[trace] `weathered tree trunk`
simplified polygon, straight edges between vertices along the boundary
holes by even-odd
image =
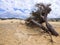
[[[36,10],[36,12],[32,11],[32,17],[28,18],[28,20],[25,21],[30,22],[26,24],[30,24],[31,26],[35,24],[39,26],[42,30],[46,31],[48,33],[50,32],[52,35],[54,35],[54,36],[58,36],[59,34],[54,30],[54,28],[48,23],[47,17],[48,13],[50,13],[51,10],[51,8],[49,7],[50,6],[50,4],[47,4],[47,5],[44,4],[43,3],[40,3],[40,4],[36,4],[36,7],[38,7],[38,9]],[[45,23],[46,24],[46,27],[43,26],[42,23]],[[47,28],[46,28],[47,27]]]
[[[41,28],[43,30],[48,33],[47,27],[46,29],[42,24],[41,24],[32,19],[31,21]]]
[[[46,25],[48,29],[48,31],[50,31],[52,35],[58,36],[59,35],[52,26],[48,23],[46,23]]]
[[[49,23],[46,23],[47,28],[44,27],[44,26],[32,19],[31,21],[41,28],[43,30],[48,33],[50,32],[52,35],[57,36],[59,35]]]

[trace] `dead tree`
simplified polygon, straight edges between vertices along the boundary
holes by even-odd
[[[26,24],[33,26],[32,25],[36,25],[39,26],[42,30],[46,31],[47,33],[50,32],[52,35],[58,36],[59,34],[54,30],[54,28],[49,24],[47,20],[47,16],[50,12],[51,11],[51,8],[49,7],[51,4],[47,4],[46,5],[42,3],[40,3],[35,5],[37,7],[39,8],[35,12],[33,10],[31,14],[32,16],[26,20]],[[46,27],[43,26],[42,23],[45,23],[46,24]],[[46,27],[47,27],[47,28]]]

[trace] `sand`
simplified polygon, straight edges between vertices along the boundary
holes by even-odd
[[[25,25],[25,21],[23,20],[19,20],[13,19],[11,20],[0,20],[0,45],[60,45],[60,22],[49,22],[55,29],[59,34],[59,36],[55,37],[56,36],[52,36],[52,38],[53,42],[49,41],[51,40],[51,37],[46,33],[45,33],[42,31],[41,30],[39,27],[33,28],[35,27],[29,27]]]

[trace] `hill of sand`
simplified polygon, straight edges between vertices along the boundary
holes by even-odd
[[[53,43],[52,41],[51,43],[51,38],[48,34],[43,32],[42,30],[41,32],[41,29],[37,27],[35,28],[26,26],[25,23],[25,21],[23,20],[17,20],[14,19],[10,20],[0,20],[0,45],[60,45],[60,36],[54,37],[56,36],[52,36]],[[49,22],[55,29],[60,35],[60,22]]]

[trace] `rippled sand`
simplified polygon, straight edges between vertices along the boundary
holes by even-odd
[[[50,41],[50,39],[51,39],[49,35],[45,33],[44,34],[42,30],[41,32],[41,29],[37,27],[38,28],[28,27],[25,25],[25,21],[21,20],[17,20],[13,19],[14,20],[0,20],[0,45],[60,45],[60,36],[57,37],[53,36],[52,35],[53,42]],[[60,35],[60,22],[48,22],[52,24],[50,25],[54,25],[53,26]]]

